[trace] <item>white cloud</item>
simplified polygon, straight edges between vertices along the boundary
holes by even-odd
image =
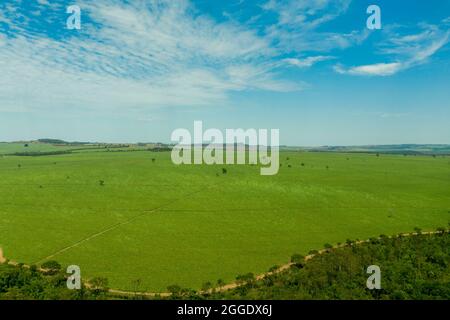
[[[306,68],[310,67],[319,62],[330,60],[335,58],[331,56],[312,56],[304,58],[300,59],[296,58],[287,58],[283,60],[285,62],[290,65],[292,65],[301,68]]]
[[[362,43],[370,34],[367,29],[357,30],[351,30],[344,32],[322,31],[320,27],[346,13],[351,3],[351,0],[284,0],[280,1],[270,0],[261,7],[267,12],[274,13],[277,15],[277,23],[268,26],[266,30],[268,37],[278,49],[286,53],[327,52],[336,49],[345,49]]]
[[[419,24],[422,29],[419,33],[405,35],[395,34],[391,32],[387,32],[388,40],[381,45],[380,53],[387,55],[393,56],[394,61],[356,66],[349,67],[345,67],[339,64],[333,67],[335,71],[342,74],[377,76],[388,76],[393,75],[399,72],[427,62],[434,54],[449,42],[450,38],[450,31],[435,25]]]
[[[334,19],[343,13],[346,12],[352,0],[284,0],[278,1],[274,0],[270,0],[262,6],[263,9],[275,12],[278,14],[278,25],[282,26],[307,29],[313,29],[325,23]]]
[[[137,1],[127,5],[118,0],[96,2],[78,1],[84,16],[90,18],[82,21],[82,30],[64,34],[60,37],[50,38],[45,34],[30,31],[32,23],[40,17],[28,16],[19,25],[15,20],[18,15],[14,7],[9,8],[0,18],[16,31],[15,37],[0,36],[0,102],[16,108],[57,110],[64,106],[70,113],[70,108],[101,110],[130,108],[139,109],[168,106],[191,106],[216,104],[226,100],[230,91],[253,90],[289,91],[302,89],[301,85],[280,79],[273,70],[276,66],[267,62],[276,56],[276,50],[271,47],[269,40],[244,26],[228,21],[218,23],[209,17],[196,13],[188,1]]]
[[[362,75],[383,76],[387,76],[392,75],[398,72],[402,67],[401,63],[396,62],[394,63],[381,63],[368,65],[364,65],[348,68],[347,69],[340,65],[335,65],[334,68],[335,71],[341,74]]]

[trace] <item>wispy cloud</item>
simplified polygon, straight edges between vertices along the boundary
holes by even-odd
[[[249,28],[231,21],[218,22],[206,15],[199,15],[188,1],[136,1],[127,4],[118,0],[100,1],[81,1],[77,3],[82,7],[84,19],[81,31],[67,32],[59,37],[51,37],[47,34],[33,30],[33,24],[38,17],[29,15],[17,21],[19,14],[16,7],[9,4],[1,18],[13,35],[4,33],[0,38],[0,66],[3,76],[0,80],[0,100],[8,105],[22,104],[29,107],[55,109],[61,106],[92,108],[99,110],[129,107],[136,109],[176,105],[181,106],[208,105],[226,100],[228,92],[246,90],[288,91],[301,89],[300,85],[279,78],[273,70],[274,65],[267,63],[275,54],[275,50],[267,39]],[[65,11],[59,11],[59,19],[64,22]],[[38,3],[45,7],[49,3],[43,0]]]
[[[290,65],[292,65],[301,68],[306,68],[310,67],[319,62],[330,60],[336,58],[332,56],[309,56],[311,57],[301,58],[302,59],[296,58],[287,58],[283,60],[285,62]]]
[[[364,65],[347,68],[339,64],[334,66],[334,70],[338,73],[342,74],[361,75],[385,76],[393,75],[402,69],[403,65],[400,63],[397,62],[393,63],[381,63],[366,65]]]
[[[262,6],[263,9],[275,12],[279,15],[278,26],[288,27],[293,28],[314,29],[323,24],[334,19],[343,13],[346,12],[352,0],[270,0]]]
[[[284,0],[280,1],[270,0],[261,7],[265,10],[276,14],[278,18],[276,23],[267,27],[266,31],[268,36],[279,50],[290,53],[319,52],[328,52],[335,49],[345,49],[362,43],[370,34],[367,29],[357,30],[350,30],[347,32],[336,32],[320,30],[320,27],[346,13],[351,3],[351,0]]]
[[[362,44],[371,33],[365,29],[334,32],[322,27],[347,12],[352,0],[270,0],[264,3],[256,19],[271,14],[275,20],[258,26],[229,18],[218,19],[201,12],[189,0],[138,0],[134,1],[114,0],[94,1],[80,0],[76,3],[81,6],[83,21],[81,31],[65,29],[66,10],[63,1],[35,0],[25,11],[22,0],[13,0],[0,3],[0,100],[3,112],[6,108],[25,110],[78,110],[94,110],[98,112],[114,109],[122,112],[126,109],[139,111],[166,106],[207,106],[225,103],[232,92],[256,90],[283,92],[303,90],[308,84],[282,75],[281,68],[310,68],[321,62],[337,58],[336,51]],[[449,32],[442,27],[422,24],[420,32],[407,34],[392,31],[379,49],[386,61],[348,67],[338,63],[334,68],[339,74],[387,76],[425,62],[449,41]]]
[[[443,28],[439,26],[422,23],[419,26],[420,32],[416,33],[402,34],[391,31],[386,32],[387,39],[380,46],[380,53],[389,57],[394,61],[348,67],[338,64],[334,66],[334,70],[341,74],[376,76],[388,76],[393,75],[399,72],[427,62],[434,54],[448,43],[450,39],[450,32],[447,28]]]

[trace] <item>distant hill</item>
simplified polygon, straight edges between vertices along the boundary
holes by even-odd
[[[32,141],[0,142],[0,154],[8,154],[20,152],[34,152],[61,151],[62,149],[87,148],[114,148],[145,149],[149,148],[161,151],[168,151],[175,145],[171,144],[146,142],[124,144],[120,143],[79,142],[77,141],[70,142],[59,139],[55,139],[45,138]],[[450,144],[399,144],[395,145],[373,145],[351,146],[322,146],[312,147],[290,146],[281,145],[279,150],[286,151],[332,152],[353,153],[375,153],[392,154],[415,155],[450,155]],[[246,144],[236,144],[226,144],[222,145],[226,149],[233,147],[239,150],[249,150],[257,148]],[[210,144],[202,144],[203,148]],[[197,147],[200,145],[192,145],[192,147]]]

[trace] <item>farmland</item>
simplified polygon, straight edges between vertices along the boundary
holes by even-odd
[[[0,231],[0,245],[8,259],[29,264],[39,264],[46,260],[56,260],[65,265],[76,264],[81,267],[83,277],[107,277],[112,288],[133,290],[135,281],[141,280],[140,290],[163,292],[168,285],[175,284],[185,287],[199,288],[206,281],[215,282],[218,278],[230,283],[238,274],[264,272],[273,265],[286,263],[294,252],[305,254],[310,250],[322,248],[325,243],[343,242],[347,239],[364,239],[374,236],[412,231],[416,226],[426,231],[447,225],[450,218],[450,158],[446,156],[417,156],[314,152],[280,152],[281,167],[276,176],[260,176],[259,167],[249,165],[209,166],[205,165],[177,166],[172,164],[169,152],[108,152],[80,151],[70,154],[29,157],[5,155],[3,143],[0,147]]]

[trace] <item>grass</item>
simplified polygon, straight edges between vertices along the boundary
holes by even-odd
[[[325,243],[345,242],[348,238],[355,239],[410,231],[417,227],[427,230],[446,225],[450,219],[450,157],[351,154],[335,153],[284,152],[279,155],[282,165],[277,176],[260,176],[258,166],[173,166],[169,152],[79,152],[65,155],[34,157],[4,156],[0,158],[0,245],[9,259],[31,264],[50,256],[64,265],[78,264],[84,277],[107,277],[112,288],[134,290],[134,280],[140,279],[142,284],[139,290],[164,291],[168,285],[177,284],[184,287],[199,288],[206,281],[214,282],[220,278],[230,283],[238,274],[265,272],[273,265],[287,263],[293,253],[307,254],[309,250],[322,248]],[[227,167],[227,174],[222,174],[222,167]],[[57,252],[67,247],[72,247],[53,256]]]
[[[97,147],[89,145],[55,145],[46,143],[34,142],[10,143],[0,142],[0,155],[8,155],[15,154],[34,153],[57,152],[75,150],[83,149],[87,151],[89,149],[93,149]]]

